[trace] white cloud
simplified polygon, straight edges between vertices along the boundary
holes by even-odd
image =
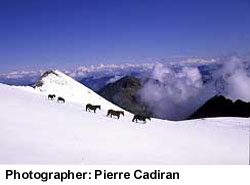
[[[249,73],[247,69],[246,63],[241,59],[238,57],[232,57],[223,63],[223,67],[219,72],[219,73],[223,78],[225,81],[226,85],[225,90],[225,94],[234,100],[239,99],[246,101],[250,101],[250,78]]]
[[[200,95],[203,87],[201,75],[198,69],[194,67],[186,67],[182,68],[179,72],[174,71],[169,67],[162,64],[157,64],[152,73],[152,78],[159,81],[159,82],[152,80],[148,81],[140,92],[142,99],[146,102],[150,109],[156,116],[176,120],[183,119],[190,115],[197,106],[198,101],[195,101],[195,98]]]

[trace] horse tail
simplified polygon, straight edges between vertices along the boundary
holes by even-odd
[[[110,110],[108,110],[106,117],[108,117],[110,113]]]

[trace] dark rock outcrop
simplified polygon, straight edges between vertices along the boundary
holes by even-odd
[[[241,100],[237,100],[234,102],[230,99],[223,97],[225,96],[219,95],[221,96],[216,95],[210,99],[193,114],[187,119],[191,119],[205,118],[212,117],[250,117],[250,103],[245,102]]]
[[[41,75],[40,80],[39,80],[33,85],[34,89],[35,87],[39,87],[43,86],[43,78],[47,77],[50,73],[51,74],[58,76],[59,75],[52,70],[49,70],[45,72]]]
[[[147,115],[151,115],[151,113],[147,110],[147,106],[146,105],[141,99],[138,93],[139,91],[143,86],[143,85],[140,79],[130,76],[126,76],[113,83],[108,84],[98,91],[98,94],[105,98],[111,102],[132,113],[136,114]]]

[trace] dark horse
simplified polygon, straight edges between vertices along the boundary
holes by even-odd
[[[146,119],[150,120],[152,119],[148,116],[136,115],[135,114],[132,120],[132,121],[137,123],[138,121],[139,120],[144,122],[142,123],[146,123]]]
[[[111,116],[109,117],[115,116],[119,119],[121,114],[122,115],[124,116],[124,112],[122,111],[116,111],[111,109],[109,110],[108,111],[106,116]]]
[[[55,100],[53,99],[57,96],[54,94],[49,94],[48,96],[48,100]]]
[[[90,110],[93,110],[95,114],[96,110],[96,109],[100,109],[101,111],[101,106],[99,105],[95,105],[87,104],[86,107],[86,111],[89,111],[90,113]]]
[[[60,103],[65,103],[65,99],[61,97],[58,97],[57,102]]]

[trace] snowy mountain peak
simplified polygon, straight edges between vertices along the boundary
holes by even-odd
[[[40,80],[36,83],[35,90],[47,95],[50,94],[54,94],[58,97],[63,97],[66,101],[67,102],[72,102],[86,105],[87,104],[89,103],[97,105],[101,105],[102,109],[115,109],[122,110],[119,107],[111,103],[87,87],[76,81],[70,77],[61,72],[57,70],[49,70],[51,71],[46,71],[42,76]]]

